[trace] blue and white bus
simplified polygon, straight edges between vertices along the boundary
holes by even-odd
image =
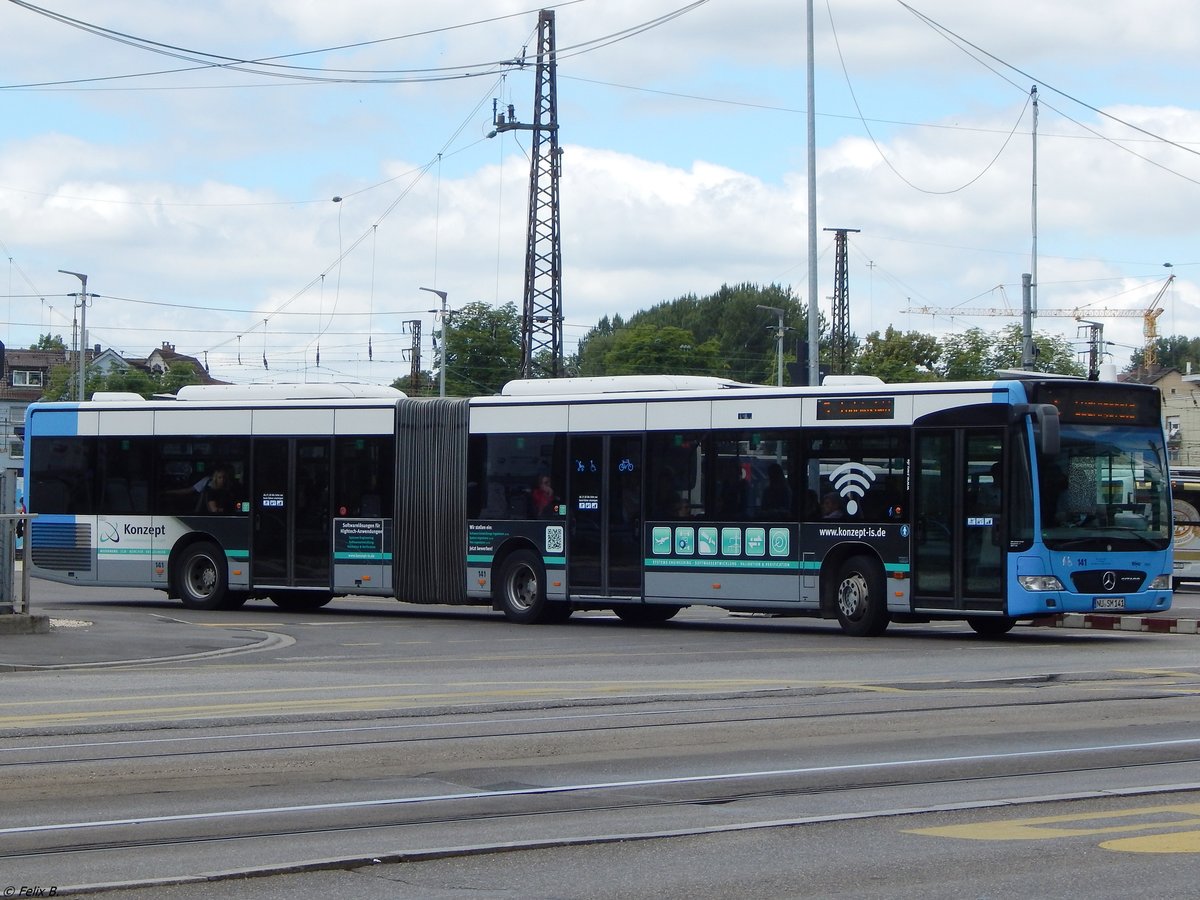
[[[1171,465],[1170,472],[1174,521],[1174,564],[1173,577],[1175,585],[1200,582],[1200,467]]]
[[[500,395],[467,399],[266,397],[197,387],[160,402],[110,398],[84,404],[37,404],[27,416],[27,477],[36,575],[76,582],[160,587],[192,607],[219,608],[264,596],[287,608],[312,608],[342,594],[380,594],[411,602],[488,604],[516,623],[560,622],[579,609],[607,609],[630,623],[661,623],[688,606],[836,619],[850,635],[878,635],[892,622],[963,620],[982,634],[1003,634],[1019,621],[1066,612],[1142,613],[1170,608],[1172,545],[1171,499],[1157,388],[1032,375],[975,383],[887,385],[873,379],[843,379],[812,388],[775,388],[683,377],[576,379],[510,383]],[[210,508],[199,498],[218,467],[237,488],[231,513]]]

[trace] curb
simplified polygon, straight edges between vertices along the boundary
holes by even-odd
[[[1104,614],[1074,613],[1065,613],[1060,615],[1043,617],[1033,620],[1033,626],[1119,631],[1171,634],[1200,634],[1200,619],[1153,616],[1123,616]]]
[[[38,615],[5,613],[0,615],[0,635],[33,634],[44,634],[50,632],[50,619],[48,615]]]

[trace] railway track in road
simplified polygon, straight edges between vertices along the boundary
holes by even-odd
[[[201,734],[85,736],[9,742],[0,754],[7,784],[16,786],[0,836],[0,860],[26,882],[89,885],[326,865],[748,829],[953,808],[964,809],[1053,798],[1196,789],[1200,778],[1200,736],[1179,722],[1195,721],[1192,693],[1168,693],[1164,684],[1117,691],[1097,708],[1097,684],[1042,684],[911,691],[884,695],[868,692],[680,703],[517,714],[510,712],[440,720],[318,726],[291,722],[269,728],[225,728]],[[1140,740],[1105,740],[1094,724],[1098,711],[1119,730],[1140,729]],[[1151,718],[1159,700],[1172,714]]]
[[[0,748],[0,771],[23,766],[45,768],[59,765],[171,760],[217,756],[363,748],[398,749],[448,742],[468,743],[508,738],[535,739],[610,734],[628,731],[740,726],[768,722],[779,725],[869,716],[909,718],[931,714],[971,713],[979,709],[979,695],[988,694],[988,710],[1024,711],[1035,698],[1039,706],[1153,701],[1200,691],[1200,673],[1156,672],[1105,673],[1103,677],[1031,677],[981,683],[935,682],[901,685],[831,683],[797,690],[774,690],[766,700],[762,695],[692,700],[673,704],[648,700],[623,703],[616,707],[562,703],[559,709],[506,710],[473,717],[458,715],[415,716],[399,720],[350,723],[325,727],[316,722],[216,728],[209,724],[170,724],[170,735],[158,736],[164,729],[148,732],[63,735],[56,741],[52,730],[44,737],[15,737]],[[1075,685],[1089,690],[1084,696],[1049,698],[1045,691]]]

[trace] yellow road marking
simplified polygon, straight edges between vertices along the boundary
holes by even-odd
[[[950,826],[905,830],[909,833],[927,836],[986,841],[1048,840],[1078,837],[1091,837],[1154,831],[1162,833],[1138,835],[1103,841],[1098,845],[1103,849],[1122,852],[1155,853],[1200,853],[1200,831],[1195,830],[1200,824],[1200,803],[1187,803],[1092,813],[1083,813],[981,822]]]

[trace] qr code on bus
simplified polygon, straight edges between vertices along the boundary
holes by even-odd
[[[564,552],[564,530],[563,526],[548,526],[545,531],[545,549],[547,553],[560,553]]]

